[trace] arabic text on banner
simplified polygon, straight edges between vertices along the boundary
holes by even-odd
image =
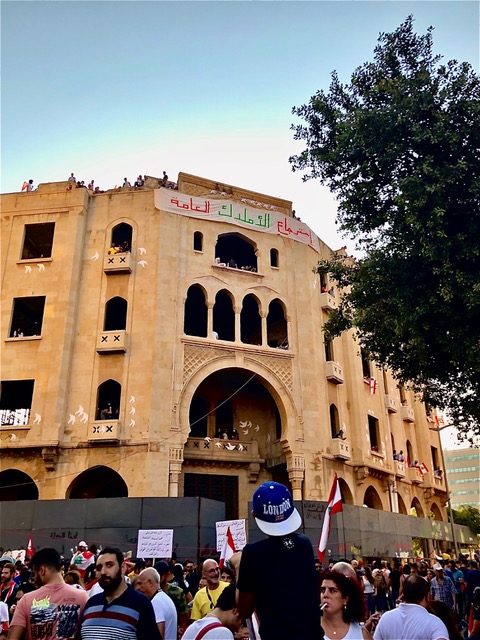
[[[138,536],[137,557],[144,558],[170,558],[172,554],[173,542],[173,529],[168,529],[164,530],[158,529],[156,530],[138,530]]]
[[[229,526],[231,531],[236,550],[241,550],[247,544],[246,536],[245,519],[236,519],[238,520],[220,521],[216,522],[216,537],[217,551],[219,552],[223,549],[224,540]]]
[[[244,204],[226,200],[217,200],[201,196],[192,196],[167,189],[155,189],[155,208],[172,213],[219,222],[225,222],[248,229],[282,236],[311,246],[315,251],[320,252],[319,239],[306,224],[296,219],[274,211],[251,207]]]

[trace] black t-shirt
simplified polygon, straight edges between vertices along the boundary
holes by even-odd
[[[259,629],[262,640],[317,640],[324,637],[320,625],[318,589],[318,579],[315,571],[313,551],[310,540],[302,534],[294,533],[283,537],[273,537],[245,546],[242,553],[237,587],[241,592],[254,593],[256,610],[260,623]]]
[[[389,578],[391,582],[391,587],[392,591],[397,592],[399,592],[400,586],[400,580],[402,573],[402,572],[396,569],[393,569],[390,573]]]

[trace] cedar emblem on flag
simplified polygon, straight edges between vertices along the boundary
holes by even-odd
[[[331,516],[336,513],[342,512],[343,510],[341,493],[340,490],[337,476],[335,473],[333,484],[330,493],[324,517],[318,548],[318,557],[321,563],[325,555],[325,553],[331,526]]]
[[[232,556],[236,551],[236,550],[232,534],[231,535],[230,527],[228,527],[226,533],[223,546],[221,552],[219,564],[220,569],[224,567],[226,563]]]
[[[32,539],[30,536],[29,538],[26,552],[26,556],[29,558],[32,558],[34,554],[34,549]]]

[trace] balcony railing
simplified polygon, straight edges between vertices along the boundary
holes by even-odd
[[[21,426],[29,424],[31,410],[28,408],[19,408],[17,409],[4,409],[0,410],[0,416],[1,426]]]
[[[398,477],[404,478],[406,474],[406,472],[405,463],[396,460],[394,461],[395,475]]]
[[[412,423],[415,421],[413,409],[411,407],[404,405],[406,406],[401,406],[401,416],[403,421]]]
[[[397,411],[397,403],[395,398],[394,398],[390,395],[386,395],[385,398],[385,405],[389,413],[396,413]]]
[[[104,331],[99,333],[97,341],[96,351],[99,353],[125,353],[127,346],[127,335],[125,330],[120,330],[116,331]]]
[[[328,293],[321,293],[320,296],[320,300],[321,308],[324,310],[336,310],[338,306],[336,301],[334,297],[327,292]]]
[[[101,420],[90,423],[89,426],[88,440],[91,442],[109,442],[114,443],[120,441],[120,436],[121,426],[119,420]]]
[[[408,478],[412,483],[417,484],[421,484],[424,482],[423,477],[418,468],[419,467],[411,467],[407,469],[408,473]]]
[[[130,252],[124,252],[126,253],[107,254],[104,258],[104,266],[103,264],[104,272],[108,275],[126,273],[131,273],[132,258]]]
[[[348,460],[351,459],[351,451],[349,442],[347,440],[343,440],[339,438],[333,438],[330,443],[330,453],[336,458],[344,460]]]
[[[341,384],[344,382],[343,371],[342,367],[339,363],[332,361],[327,361],[325,370],[327,379],[332,382],[336,384]]]
[[[229,440],[214,438],[189,437],[185,443],[184,454],[184,459],[199,459],[215,461],[222,461],[229,460],[233,462],[260,462],[258,447],[258,442],[255,440]]]

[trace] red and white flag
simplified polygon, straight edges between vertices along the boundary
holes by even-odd
[[[28,558],[32,558],[34,554],[34,549],[32,539],[30,536],[29,538],[26,553],[26,557]]]
[[[28,186],[28,182],[24,181],[22,187],[21,191],[23,192],[23,191],[27,190]]]
[[[236,551],[236,550],[232,534],[231,535],[230,527],[228,527],[226,533],[223,546],[221,552],[219,564],[220,569],[224,567],[226,563],[232,556]]]
[[[374,378],[370,378],[370,394],[374,395],[375,393],[376,395],[377,387],[377,382]]]
[[[318,548],[318,559],[322,562],[324,558],[331,526],[331,517],[332,515],[343,511],[342,500],[341,494],[337,477],[335,473],[333,484],[330,493],[324,517]]]
[[[419,471],[422,476],[426,474],[429,470],[425,463],[421,462],[418,466]]]

